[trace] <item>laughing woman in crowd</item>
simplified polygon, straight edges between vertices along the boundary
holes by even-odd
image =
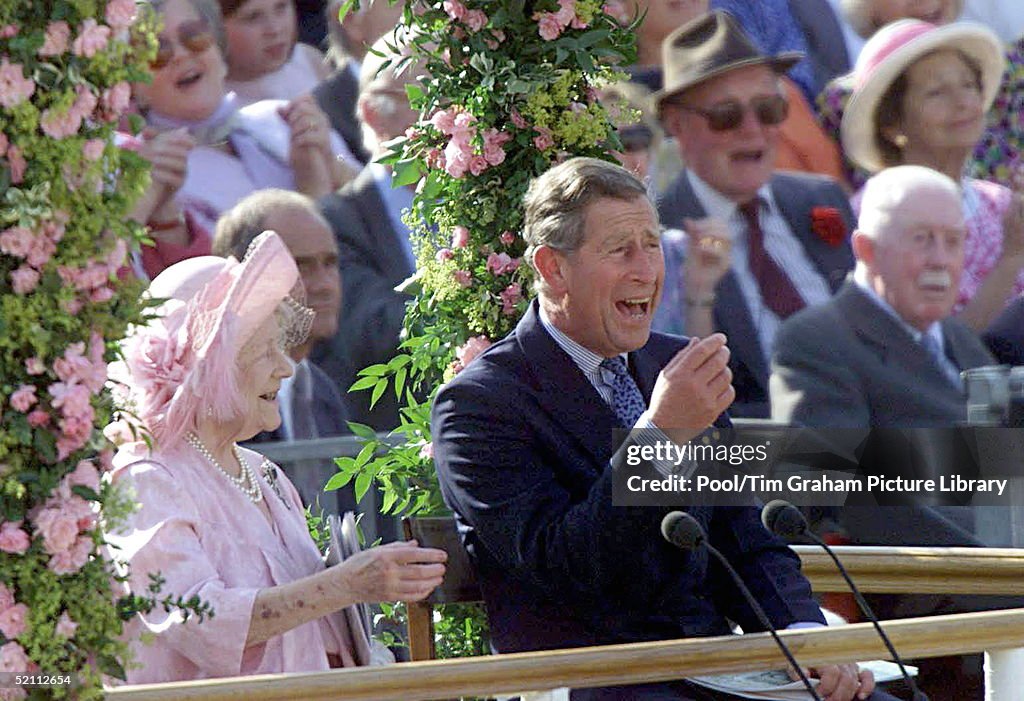
[[[151,572],[165,577],[164,591],[187,599],[195,595],[212,606],[215,615],[202,622],[157,608],[130,621],[126,633],[136,642],[144,632],[155,639],[151,644],[135,644],[136,667],[127,671],[130,684],[238,675],[322,670],[355,664],[353,641],[330,613],[359,602],[422,599],[441,582],[446,554],[441,550],[418,548],[415,542],[394,543],[364,551],[326,569],[309,534],[299,494],[281,471],[261,455],[237,444],[280,423],[276,395],[282,379],[292,374],[285,347],[303,340],[313,315],[290,297],[299,275],[294,261],[277,234],[266,232],[255,240],[243,262],[205,255],[172,265],[151,283],[149,295],[165,300],[155,319],[125,339],[124,362],[111,366],[111,376],[123,382],[123,400],[152,437],[152,445],[129,441],[119,447],[112,474],[113,483],[130,487],[141,506],[118,532],[106,534],[114,556],[131,564],[130,590],[145,594]]]
[[[878,31],[864,47],[853,74],[855,86],[841,124],[843,150],[852,161],[870,173],[901,164],[923,165],[943,173],[961,184],[965,222],[968,230],[964,246],[964,266],[956,308],[959,318],[977,331],[985,329],[1001,311],[1008,299],[1024,291],[1024,198],[999,184],[963,176],[965,165],[985,126],[985,115],[998,89],[1004,65],[1003,50],[996,35],[981,25],[960,22],[939,27],[922,21],[906,19],[891,24]]]
[[[291,101],[265,100],[242,107],[242,101],[226,88],[225,38],[218,7],[213,0],[152,0],[150,4],[163,20],[151,82],[134,86],[135,98],[148,124],[140,143],[134,145],[153,165],[151,186],[136,205],[133,218],[147,225],[161,247],[144,249],[142,266],[150,278],[169,264],[188,257],[208,253],[213,229],[218,216],[251,192],[269,187],[294,190],[315,198],[336,190],[358,165],[309,94]]]

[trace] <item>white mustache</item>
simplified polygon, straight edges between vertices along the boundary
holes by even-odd
[[[952,284],[952,277],[948,271],[943,270],[941,271],[926,271],[920,274],[917,280],[918,286],[925,287],[936,287],[949,288]]]

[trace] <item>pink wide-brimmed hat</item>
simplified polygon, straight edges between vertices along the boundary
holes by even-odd
[[[242,260],[210,256],[191,258],[168,267],[152,281],[146,295],[162,302],[156,309],[156,316],[147,325],[136,328],[122,343],[123,360],[110,366],[111,377],[123,383],[122,399],[126,409],[164,446],[173,444],[205,417],[224,422],[239,416],[244,409],[238,387],[236,364],[239,352],[272,315],[280,314],[282,341],[286,346],[298,344],[307,337],[314,313],[299,302],[301,285],[295,261],[277,234],[268,230],[255,239]]]
[[[998,37],[985,26],[967,21],[939,26],[913,19],[905,19],[888,24],[873,35],[863,48],[852,73],[853,91],[841,121],[841,139],[844,152],[851,161],[873,173],[887,167],[875,138],[878,105],[891,85],[914,63],[931,52],[947,49],[959,50],[977,62],[981,71],[982,94],[985,110],[990,106],[998,90],[1005,65],[1004,51]]]

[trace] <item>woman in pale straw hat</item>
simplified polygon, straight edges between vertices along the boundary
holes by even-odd
[[[129,622],[127,634],[137,639],[144,632],[155,638],[153,644],[133,646],[138,667],[128,669],[128,682],[139,683],[263,673],[324,670],[331,666],[356,664],[354,644],[346,628],[329,614],[359,602],[422,599],[442,581],[445,552],[399,542],[361,552],[327,569],[308,531],[299,494],[281,471],[259,454],[236,445],[260,431],[274,429],[280,422],[276,396],[281,380],[292,373],[284,348],[304,339],[313,315],[292,297],[299,273],[283,242],[271,231],[256,238],[242,262],[209,256],[190,259],[170,266],[150,284],[150,296],[165,300],[150,324],[136,329],[123,343],[123,361],[111,368],[111,376],[123,382],[123,403],[150,435],[150,444],[132,439],[121,445],[114,460],[113,482],[131,487],[140,506],[121,530],[107,535],[114,556],[131,564],[130,590],[144,594],[152,572],[165,577],[164,592],[187,598],[195,595],[212,606],[215,615],[201,623],[158,608]]]
[[[984,130],[985,115],[998,89],[1005,61],[999,39],[983,25],[959,22],[940,27],[916,20],[901,20],[879,30],[865,46],[853,72],[854,88],[841,125],[842,148],[853,162],[870,172],[901,164],[923,165],[943,173],[961,183],[967,235],[964,246],[964,268],[955,313],[978,332],[993,320],[1011,296],[1024,291],[1024,199],[1004,186],[963,176],[966,161]]]

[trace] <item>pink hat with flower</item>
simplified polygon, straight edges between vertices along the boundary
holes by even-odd
[[[876,140],[877,108],[890,86],[913,64],[931,52],[949,49],[961,51],[979,64],[981,75],[983,105],[988,109],[995,97],[1005,65],[1004,51],[998,37],[985,26],[970,22],[960,22],[939,26],[914,19],[904,19],[890,23],[875,33],[862,49],[852,74],[853,92],[843,115],[841,126],[841,139],[844,152],[850,160],[869,171],[876,172],[885,168],[886,164]]]
[[[204,416],[223,422],[235,418],[244,410],[236,376],[236,363],[239,352],[270,316],[280,314],[283,343],[292,346],[306,338],[314,313],[295,299],[302,296],[299,274],[291,254],[276,233],[267,230],[253,241],[243,260],[206,256],[188,259],[168,267],[152,281],[146,294],[154,300],[166,300],[157,307],[157,315],[146,325],[135,329],[122,343],[123,360],[111,365],[111,377],[123,383],[123,406],[164,446],[175,443]]]

